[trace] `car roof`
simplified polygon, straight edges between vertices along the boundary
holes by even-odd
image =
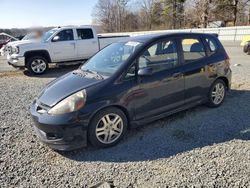
[[[93,26],[89,25],[79,25],[75,26],[59,26],[55,28],[69,29],[71,29],[78,28],[76,29],[81,28],[93,28]]]
[[[165,33],[155,34],[141,35],[133,37],[132,36],[129,40],[128,38],[127,41],[135,41],[143,43],[146,43],[163,38],[170,37],[175,37],[182,36],[180,37],[189,36],[197,36],[195,37],[204,36],[216,36],[213,34],[195,33],[185,32],[171,32],[173,33],[168,32],[167,34],[167,32]]]

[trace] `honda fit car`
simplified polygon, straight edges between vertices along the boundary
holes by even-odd
[[[70,150],[85,146],[89,143],[96,147],[108,147],[117,144],[123,137],[129,128],[140,126],[169,115],[201,104],[206,104],[210,107],[219,107],[223,102],[227,92],[230,88],[231,78],[231,72],[229,58],[222,45],[215,35],[188,33],[177,33],[173,34],[148,35],[131,38],[126,41],[111,44],[96,54],[78,69],[59,78],[48,84],[33,103],[30,110],[34,121],[35,130],[42,141],[56,150]]]

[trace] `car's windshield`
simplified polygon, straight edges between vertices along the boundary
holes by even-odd
[[[130,41],[132,42],[126,42],[114,43],[108,46],[99,52],[88,61],[81,67],[82,70],[86,70],[93,71],[106,76],[110,76],[115,73],[118,69],[135,51],[142,43],[136,42]]]
[[[58,29],[54,29],[50,30],[43,34],[42,39],[45,43],[46,40],[47,42],[48,40],[57,30]]]
[[[25,35],[22,39],[23,40],[28,40],[32,38],[33,37],[29,34]]]

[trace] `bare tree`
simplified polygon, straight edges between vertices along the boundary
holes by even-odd
[[[140,3],[141,7],[141,11],[142,19],[146,20],[145,21],[145,25],[147,29],[151,30],[152,28],[152,23],[153,19],[152,21],[153,6],[155,2],[155,0],[141,0]]]
[[[93,12],[93,17],[96,23],[101,25],[104,31],[107,32],[136,31],[141,30],[164,29],[190,28],[191,27],[208,27],[209,23],[217,21],[221,21],[227,25],[246,25],[250,19],[248,16],[248,3],[250,0],[137,0],[137,7],[134,1],[126,0],[99,0]]]
[[[226,25],[231,22],[233,23],[231,24],[235,26],[238,25],[245,24],[247,23],[243,23],[244,22],[244,18],[242,22],[241,17],[247,16],[246,12],[247,10],[249,0],[216,0],[218,1],[214,1],[214,2],[216,6],[215,10],[213,13],[217,19],[224,20]]]
[[[125,19],[127,15],[125,14],[127,14],[126,7],[129,1],[130,0],[118,0],[116,1],[117,5],[117,9],[119,18],[118,20],[119,24],[119,31],[121,31],[125,30],[124,26],[125,24],[126,19],[125,21]]]
[[[209,25],[207,24],[213,20],[213,16],[212,11],[214,7],[213,3],[212,5],[212,0],[194,0],[194,6],[192,10],[193,14],[194,14],[193,19],[195,23],[196,21],[196,26],[203,27],[205,28]]]
[[[112,19],[112,14],[113,14],[112,10],[113,8],[113,4],[112,0],[99,0],[94,9],[93,14],[92,14],[94,18],[96,23],[101,24],[104,30],[104,31],[108,32],[112,32],[114,29],[114,23]]]
[[[170,19],[172,23],[171,24],[171,28],[174,29],[181,28],[182,26],[182,22],[184,18],[184,4],[186,0],[163,0],[164,12],[164,14],[168,21]]]
[[[239,18],[240,18],[242,14],[247,15],[245,14],[248,6],[248,4],[250,1],[250,0],[234,0],[233,3],[233,13],[234,17],[233,21],[233,25],[236,26]],[[241,24],[240,22],[239,24]]]
[[[94,17],[94,21],[99,24],[103,26],[104,31],[111,32],[117,32],[124,31],[125,29],[124,24],[125,26],[125,20],[127,12],[126,10],[126,6],[129,1],[130,0],[99,0],[94,9],[92,16]]]

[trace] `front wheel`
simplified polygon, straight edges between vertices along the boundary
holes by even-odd
[[[220,79],[219,79],[217,80],[213,83],[213,84],[210,89],[209,95],[208,98],[209,96],[208,106],[211,107],[219,107],[224,101],[226,94],[226,86],[224,81]]]
[[[101,111],[96,114],[93,118],[90,124],[88,132],[88,138],[91,144],[95,147],[108,147],[116,145],[122,138],[125,134],[127,129],[127,123],[128,125],[127,119],[125,115],[120,109],[112,107],[113,108],[108,108]]]
[[[45,73],[48,68],[48,62],[44,57],[40,56],[36,56],[29,58],[27,61],[27,62],[26,66],[30,73],[37,75],[39,75]]]

